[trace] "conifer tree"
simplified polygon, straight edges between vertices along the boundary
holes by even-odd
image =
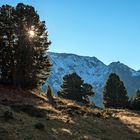
[[[93,90],[93,89],[92,85],[91,85],[87,83],[83,83],[82,88],[83,88],[83,92],[84,94],[83,95],[85,102],[89,103],[90,101],[89,97],[96,95],[95,94]]]
[[[16,28],[14,22],[13,17],[12,19],[12,15],[14,12],[14,8],[8,5],[3,5],[0,9],[0,72],[0,82],[3,83],[9,83],[9,85],[12,81],[12,75],[11,77],[12,72],[13,62],[12,64],[14,57],[14,29]]]
[[[85,84],[83,80],[82,80],[80,76],[75,73],[73,73],[71,74],[65,75],[63,78],[63,84],[61,85],[61,89],[58,93],[59,96],[64,98],[73,100],[79,102],[85,103],[89,103],[89,96],[93,96],[94,94],[94,92],[92,90],[92,86],[89,84]]]
[[[136,110],[140,110],[140,90],[137,90],[134,96],[131,98],[130,103],[130,108]]]
[[[124,108],[128,106],[128,98],[126,89],[123,83],[120,79],[119,76],[114,73],[110,74],[108,79],[104,88],[103,95],[103,103],[105,107],[118,108]]]
[[[46,97],[47,95],[48,101],[52,103],[54,101],[53,97],[53,93],[51,88],[50,85],[48,85],[47,90]]]
[[[46,80],[49,74],[50,69],[51,65],[48,58],[47,51],[50,44],[48,40],[48,34],[46,30],[45,22],[40,20],[39,16],[35,10],[34,7],[27,5],[22,4],[24,3],[20,3],[15,7],[14,7],[7,5],[3,5],[0,9],[0,27],[1,31],[0,36],[0,72],[0,83],[7,83],[19,86],[19,87],[28,88],[33,88],[42,83]]]

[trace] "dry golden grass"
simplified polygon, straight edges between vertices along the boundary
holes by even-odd
[[[118,112],[116,113],[119,118],[121,122],[128,126],[131,130],[135,132],[140,133],[140,113],[138,112],[134,112],[126,110],[118,110]]]
[[[102,110],[78,105],[74,102],[69,100],[65,100],[60,98],[55,97],[56,104],[50,104],[45,96],[41,96],[32,92],[19,90],[10,88],[5,89],[0,86],[0,140],[140,140],[140,123],[139,118],[140,120],[140,114],[137,112],[133,112],[126,110],[118,110],[106,109]],[[16,105],[18,104],[23,106],[29,104],[36,108],[36,112],[41,111],[45,112],[45,115],[39,117],[30,115],[27,110],[19,111],[14,111],[11,105]],[[4,113],[8,111],[12,113],[13,118],[5,119]],[[43,129],[34,127],[39,123],[39,124],[43,125]]]

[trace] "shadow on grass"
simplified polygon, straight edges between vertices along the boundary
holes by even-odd
[[[138,133],[129,128],[129,126],[128,125],[123,123],[121,120],[117,119],[106,119],[94,117],[89,117],[85,118],[78,116],[74,118],[74,122],[76,122],[72,125],[68,124],[61,124],[62,122],[53,128],[51,129],[54,129],[55,135],[57,135],[60,140],[60,135],[62,134],[61,138],[65,137],[69,137],[69,139],[87,139],[91,140],[95,139],[110,140],[139,140],[140,138],[140,133]]]
[[[100,117],[96,116],[88,115],[75,114],[71,117],[67,114],[67,118],[65,121],[58,113],[56,117],[55,114],[47,112],[50,116],[49,120],[48,118],[47,120],[47,114],[41,117],[32,117],[32,115],[27,114],[31,111],[27,111],[27,108],[22,108],[22,114],[19,110],[17,111],[13,110],[13,114],[15,119],[11,120],[8,122],[4,122],[2,116],[0,118],[0,140],[43,140],[47,139],[52,140],[139,140],[140,138],[140,133],[134,131],[135,124],[131,124],[131,125],[127,123],[119,117],[115,119],[111,117],[107,119],[107,118]],[[126,116],[131,117],[136,116],[139,118],[138,114],[135,115],[134,116],[132,112],[121,111],[123,112],[119,115]],[[43,124],[43,129],[36,129],[35,124],[39,124]],[[33,109],[33,111],[37,111],[34,108]],[[70,120],[70,118],[73,122],[66,120]],[[132,113],[132,116],[129,115]],[[55,116],[55,118],[52,117]]]

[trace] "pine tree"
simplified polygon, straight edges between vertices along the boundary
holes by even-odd
[[[12,7],[8,5],[5,5],[1,7],[0,12],[0,30],[1,28],[0,38],[1,42],[0,43],[0,71],[1,69],[0,78],[0,83],[7,83],[19,86],[19,87],[28,88],[33,88],[42,83],[46,80],[49,74],[51,65],[48,58],[47,51],[50,44],[48,40],[48,34],[46,30],[45,22],[44,21],[40,21],[39,16],[35,10],[34,7],[20,3],[15,7]],[[31,32],[35,34],[32,37],[30,33]]]
[[[84,82],[81,78],[80,76],[75,73],[73,73],[71,74],[65,75],[63,78],[63,84],[61,85],[61,89],[58,93],[59,96],[67,99],[73,100],[79,102],[85,103],[89,103],[89,96],[95,95],[94,94],[94,92],[92,90],[92,86],[88,84],[84,84]]]
[[[48,85],[47,90],[46,97],[47,95],[48,100],[50,103],[54,103],[53,93],[51,88],[50,85]]]
[[[96,95],[95,94],[93,91],[93,89],[92,85],[88,84],[89,83],[85,83],[82,85],[83,91],[84,94],[83,94],[85,102],[89,103],[90,101],[89,97]]]
[[[136,110],[140,110],[140,90],[137,90],[134,96],[131,98],[130,103],[130,108]]]
[[[128,98],[126,89],[123,83],[120,79],[119,76],[114,73],[110,74],[108,79],[104,88],[103,95],[103,103],[105,107],[118,108],[124,108],[128,106]]]
[[[14,29],[16,28],[14,22],[13,17],[12,19],[12,15],[14,12],[14,8],[8,5],[3,5],[0,9],[0,31],[1,29],[0,36],[0,72],[1,70],[0,77],[0,83],[4,83],[10,84],[12,81],[12,72],[13,62],[12,64],[14,57]]]

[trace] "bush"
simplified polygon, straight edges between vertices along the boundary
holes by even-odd
[[[33,126],[37,129],[44,130],[45,128],[44,124],[43,124],[39,122],[40,123],[37,123]]]
[[[6,121],[13,119],[14,119],[13,114],[12,112],[8,110],[9,111],[5,111],[3,115],[3,117],[5,120]]]

